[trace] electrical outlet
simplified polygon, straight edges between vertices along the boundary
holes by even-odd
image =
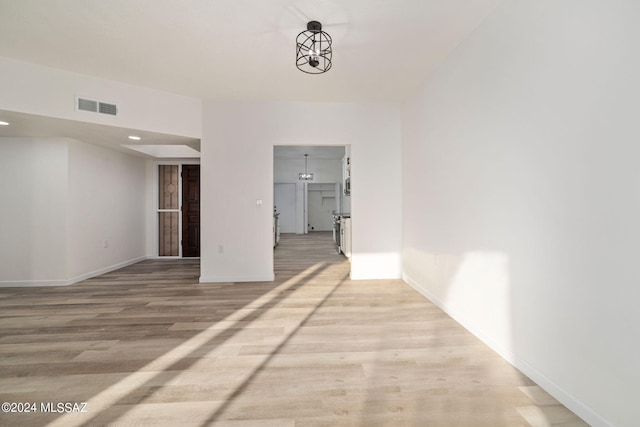
[[[218,247],[218,253],[222,254],[223,252],[224,254],[224,246],[221,244],[219,244]]]
[[[109,246],[109,242],[106,238],[103,242],[103,246],[104,248],[108,248]]]

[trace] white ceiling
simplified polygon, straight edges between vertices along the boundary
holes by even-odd
[[[0,55],[94,76],[206,99],[293,100],[297,101],[396,102],[403,100],[479,23],[498,4],[498,0],[133,0],[0,0]],[[309,20],[319,20],[334,40],[333,68],[325,75],[306,75],[295,68],[295,38]]]
[[[337,102],[401,102],[432,72],[440,61],[455,49],[491,11],[501,0],[110,0],[0,0],[0,56],[7,57],[93,76],[209,100],[259,100]],[[318,20],[333,39],[333,67],[327,74],[309,76],[295,68],[295,39],[309,20]]]

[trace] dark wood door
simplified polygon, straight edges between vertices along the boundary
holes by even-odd
[[[182,165],[182,251],[183,257],[200,257],[200,165]]]

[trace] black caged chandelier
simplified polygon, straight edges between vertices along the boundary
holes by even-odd
[[[317,21],[310,21],[307,25],[307,30],[302,32],[297,36],[296,41],[297,45],[296,50],[296,64],[297,68],[306,73],[313,74],[319,74],[327,72],[332,67],[332,40],[329,34],[322,30],[322,24]]]

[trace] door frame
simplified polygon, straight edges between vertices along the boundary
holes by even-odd
[[[151,173],[149,173],[151,197],[148,198],[149,203],[148,208],[150,221],[148,221],[149,225],[147,231],[150,238],[147,242],[148,253],[152,254],[151,258],[158,259],[182,259],[182,244],[179,244],[179,256],[159,256],[159,232],[158,228],[159,224],[158,216],[159,190],[159,165],[178,165],[179,173],[178,198],[180,202],[179,211],[180,212],[178,225],[179,241],[181,242],[183,237],[182,228],[182,165],[200,165],[200,159],[186,159],[184,160],[154,160],[151,164]],[[199,259],[199,257],[190,257],[190,259]]]

